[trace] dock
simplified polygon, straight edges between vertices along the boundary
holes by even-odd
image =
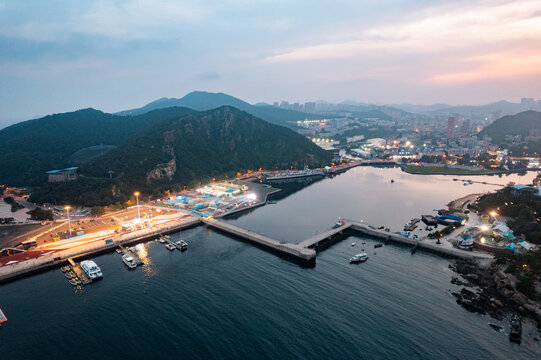
[[[233,225],[224,221],[214,219],[212,220],[202,220],[206,225],[256,244],[257,245],[271,250],[275,252],[298,261],[304,264],[311,265],[315,264],[316,252],[315,250],[304,247],[298,244],[294,244],[286,242],[281,242],[271,238]]]
[[[72,271],[76,274],[77,278],[81,281],[81,283],[85,285],[91,283],[92,281],[82,269],[79,264],[74,261],[73,258],[68,258],[68,262],[70,263],[72,267]]]
[[[166,243],[170,244],[176,248],[177,250],[182,251],[186,249],[182,249],[182,247],[178,244],[170,239],[166,237],[162,237],[162,238]]]
[[[352,226],[352,223],[348,221],[344,221],[343,225],[339,227],[330,230],[316,235],[301,242],[298,245],[305,248],[313,248],[318,249],[325,246],[330,245],[333,239],[333,236],[338,235],[336,234],[342,235],[344,231]]]
[[[137,265],[143,265],[144,263],[138,255],[134,252],[133,252],[121,245],[119,245],[120,250],[126,255],[130,256],[131,257],[136,261]]]
[[[368,236],[382,240],[386,243],[392,242],[409,246],[416,251],[421,250],[427,251],[445,257],[471,260],[477,258],[486,258],[485,254],[477,254],[454,248],[447,248],[433,243],[402,236],[402,234],[387,232],[361,222],[347,219],[342,219],[342,225],[311,237],[297,244],[280,241],[271,238],[236,226],[224,221],[214,219],[212,220],[202,220],[206,225],[232,235],[243,239],[305,264],[311,266],[315,265],[317,251],[322,250],[335,243],[344,239],[355,232]]]

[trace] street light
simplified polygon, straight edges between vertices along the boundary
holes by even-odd
[[[71,225],[69,211],[71,207],[69,206],[65,206],[65,210],[67,211],[68,222],[70,238],[71,238]]]
[[[138,198],[140,194],[139,192],[135,192],[134,194],[136,197],[137,204],[138,216],[139,224],[140,222],[140,212],[139,207]]]

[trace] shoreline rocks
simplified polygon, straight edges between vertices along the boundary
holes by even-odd
[[[539,330],[541,331],[541,303],[529,299],[515,288],[516,280],[512,276],[505,274],[500,266],[491,265],[487,267],[482,267],[473,262],[465,261],[458,261],[453,265],[449,265],[450,268],[462,277],[464,281],[456,276],[452,276],[451,283],[463,287],[460,291],[451,292],[456,299],[457,303],[469,311],[481,314],[487,314],[498,320],[502,320],[505,314],[516,312],[535,321]]]

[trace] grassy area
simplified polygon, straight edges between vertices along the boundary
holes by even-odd
[[[459,168],[450,167],[444,166],[441,167],[433,166],[406,165],[402,166],[402,170],[408,173],[417,174],[433,174],[456,175],[467,175],[485,173],[491,173],[491,171],[484,170],[480,169],[479,170]]]

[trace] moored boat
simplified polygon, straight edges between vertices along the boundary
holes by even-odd
[[[521,318],[519,314],[515,313],[516,314],[513,314],[510,320],[510,327],[509,340],[518,344],[522,343],[521,342],[521,337],[522,329]]]
[[[85,260],[80,263],[80,265],[83,270],[88,276],[91,280],[98,279],[103,277],[101,270],[94,261],[90,260]]]
[[[186,243],[185,241],[181,239],[182,240],[180,240],[175,243],[179,246],[179,250],[186,250],[188,247],[187,241]]]
[[[166,250],[167,248],[170,252],[171,251],[175,250],[176,247],[175,246],[171,244],[167,244],[166,246],[165,244]]]
[[[127,267],[131,269],[132,269],[136,268],[137,264],[135,260],[134,260],[132,256],[126,254],[122,256],[122,260]]]
[[[81,281],[73,279],[69,281],[70,284],[74,286],[78,286],[82,284]]]
[[[368,256],[365,252],[354,255],[351,259],[350,257],[350,263],[358,263],[366,261],[368,258]]]

